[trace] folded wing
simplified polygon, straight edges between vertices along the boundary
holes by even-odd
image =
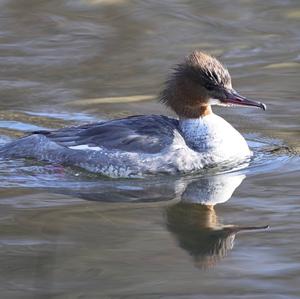
[[[140,116],[134,116],[126,118],[90,124],[74,127],[65,128],[53,131],[37,131],[32,134],[41,134],[55,142],[63,146],[75,149],[96,149],[120,150],[128,152],[139,152],[155,154],[161,152],[173,142],[174,135],[174,131],[178,130],[178,121],[169,117],[156,115],[142,115]]]

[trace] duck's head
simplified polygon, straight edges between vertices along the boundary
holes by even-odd
[[[176,66],[166,82],[166,86],[161,95],[161,101],[174,110],[179,117],[186,118],[196,118],[211,113],[210,105],[235,106],[252,106],[266,109],[266,105],[260,102],[248,99],[238,94],[232,87],[231,78],[227,69],[215,58],[203,52],[195,51],[181,63]]]

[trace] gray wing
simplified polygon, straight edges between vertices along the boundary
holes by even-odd
[[[154,115],[142,115],[140,116],[134,116],[126,118],[91,124],[74,127],[65,128],[54,131],[37,131],[32,134],[41,134],[55,142],[66,147],[75,146],[86,145],[94,147],[102,147],[110,150],[117,149],[129,152],[158,153],[171,144],[173,140],[175,130],[179,131],[178,124],[178,120],[164,116]]]

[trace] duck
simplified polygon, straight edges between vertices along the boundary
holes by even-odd
[[[166,174],[180,174],[193,173],[207,168],[234,163],[240,163],[251,158],[252,153],[245,139],[234,127],[221,117],[212,112],[212,106],[230,106],[254,107],[266,110],[266,105],[260,101],[252,100],[240,95],[232,86],[231,76],[228,71],[217,58],[203,51],[195,50],[176,66],[168,76],[159,98],[160,102],[169,107],[178,117],[170,117],[163,115],[136,115],[123,118],[86,124],[54,130],[47,130],[33,131],[28,135],[4,145],[0,150],[0,158],[28,158],[63,165],[79,167],[88,171],[110,177],[143,177],[147,175]]]

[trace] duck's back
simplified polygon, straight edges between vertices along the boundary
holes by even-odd
[[[32,133],[35,134],[43,135],[52,141],[58,144],[71,149],[84,150],[102,150],[100,149],[115,150],[134,153],[154,154],[161,152],[173,142],[174,135],[174,131],[178,129],[178,120],[164,116],[156,115],[140,115],[125,118],[96,123],[88,124],[81,126],[65,128],[53,131],[37,131]]]

